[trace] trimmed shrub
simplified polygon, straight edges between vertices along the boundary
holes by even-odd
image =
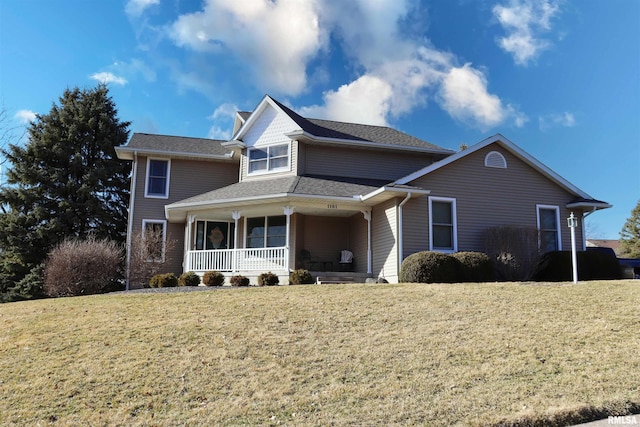
[[[65,240],[51,251],[45,264],[44,277],[44,292],[48,295],[54,297],[84,295],[101,293],[119,286],[119,279],[121,279],[122,255],[122,247],[115,242],[105,239],[100,241],[92,236],[85,240]]]
[[[188,271],[190,272],[185,272],[180,275],[179,280],[179,285],[182,286],[197,286],[200,284],[201,280],[199,276],[194,272],[192,271]]]
[[[593,251],[577,252],[578,280],[592,280],[619,279],[621,276],[621,269],[617,258],[609,253]],[[546,253],[541,257],[533,277],[535,281],[572,281],[572,263],[570,251],[553,251]]]
[[[274,286],[279,285],[279,279],[277,275],[271,272],[266,272],[268,273],[263,273],[258,276],[258,285],[261,286]]]
[[[176,287],[180,284],[178,278],[174,273],[167,273],[165,274],[158,274],[153,276],[150,281],[149,284],[151,288],[158,288]]]
[[[230,282],[231,286],[241,287],[242,286],[249,286],[250,281],[247,277],[240,275],[235,275],[230,278]]]
[[[289,277],[290,284],[294,285],[305,284],[311,284],[315,282],[312,275],[308,270],[304,269],[300,269],[293,271],[290,275],[290,279]]]
[[[204,273],[203,280],[203,284],[207,286],[223,286],[225,281],[225,276],[221,272],[217,271],[208,271]]]
[[[495,280],[495,273],[493,264],[488,255],[480,252],[458,252],[451,255],[453,257],[457,259],[460,263],[461,280],[467,282],[489,282]]]
[[[454,283],[460,280],[460,262],[455,258],[446,254],[437,252],[423,251],[408,256],[402,263],[399,278],[399,282],[430,283]]]

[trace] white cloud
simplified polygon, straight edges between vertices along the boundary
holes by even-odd
[[[156,79],[156,71],[141,60],[136,58],[132,58],[129,62],[123,61],[118,61],[114,62],[110,68],[117,72],[120,75],[125,75],[131,77],[138,75],[141,75],[146,81],[150,82],[154,82]]]
[[[306,63],[315,56],[324,46],[320,31],[315,1],[283,0],[276,2],[265,0],[247,0],[240,2],[233,0],[206,0],[202,11],[180,16],[172,25],[170,35],[177,45],[202,52],[234,54],[242,61],[242,65],[251,68],[255,79],[265,87],[282,94],[297,95],[306,88]]]
[[[333,120],[387,126],[387,117],[390,111],[390,104],[393,93],[391,86],[385,80],[369,75],[364,75],[353,82],[343,85],[336,91],[326,92],[323,96],[324,105],[317,105],[301,108],[300,111],[303,116]]]
[[[574,114],[569,112],[564,112],[562,113],[557,113],[545,115],[538,118],[539,124],[539,128],[544,131],[554,127],[574,127],[576,124],[576,120]]]
[[[441,106],[453,117],[461,121],[483,128],[490,128],[503,122],[509,113],[509,109],[504,107],[499,97],[487,92],[487,80],[483,73],[473,68],[468,63],[463,66],[451,68],[444,79],[440,88]]]
[[[27,124],[34,121],[36,118],[36,113],[30,110],[19,110],[14,116],[14,118],[18,120],[21,124]]]
[[[232,137],[231,132],[236,114],[239,109],[235,104],[229,103],[225,103],[216,108],[212,114],[212,115],[207,118],[215,122],[210,129],[208,135],[210,139],[228,140]]]
[[[298,96],[309,88],[310,82],[329,81],[332,76],[322,79],[322,66],[329,53],[329,39],[332,49],[340,49],[347,59],[343,66],[354,76],[336,88],[325,92],[321,104],[303,107],[298,110],[305,116],[375,124],[385,124],[434,100],[455,119],[482,129],[497,126],[511,119],[519,127],[529,119],[513,106],[507,105],[495,94],[490,93],[484,72],[467,64],[461,67],[455,54],[436,49],[418,29],[428,26],[428,10],[414,0],[355,0],[347,2],[331,0],[204,0],[202,8],[195,12],[182,15],[168,27],[169,36],[177,46],[198,53],[201,66],[190,69],[189,73],[173,70],[173,76],[180,88],[194,90],[208,95],[215,92],[214,72],[206,68],[217,61],[237,61],[243,71],[248,70],[247,84],[274,95]],[[219,135],[222,128],[214,119],[213,134]]]
[[[141,16],[144,11],[148,8],[154,5],[158,5],[160,2],[160,0],[129,0],[125,7],[125,11],[128,16],[133,17],[137,17]]]
[[[406,19],[409,12],[416,13],[411,7],[412,1],[382,0],[374,2],[360,0],[352,3],[333,4],[336,8],[323,8],[324,18],[321,22],[332,21],[345,51],[352,55],[354,63],[364,69],[363,73],[353,81],[323,95],[324,104],[300,109],[301,114],[337,120],[363,122],[385,126],[391,118],[396,118],[426,104],[428,99],[435,98],[441,107],[453,118],[478,128],[485,129],[499,125],[510,119],[517,126],[522,126],[529,119],[513,106],[504,104],[497,95],[489,93],[484,73],[468,64],[458,67],[456,55],[439,50],[423,39],[410,41],[399,33],[399,23]],[[424,10],[416,14],[425,14]],[[353,22],[360,23],[356,27]]]
[[[526,66],[531,61],[537,58],[539,54],[550,46],[550,42],[540,37],[544,32],[548,32],[551,28],[550,20],[559,10],[557,0],[509,0],[507,5],[497,4],[493,9],[493,13],[507,34],[498,40],[499,47],[513,55],[516,64]]]
[[[128,82],[125,78],[117,76],[110,72],[100,72],[92,75],[89,77],[101,83],[107,84],[112,83],[123,86]]]

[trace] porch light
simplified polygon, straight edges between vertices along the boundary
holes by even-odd
[[[572,257],[572,270],[573,284],[577,283],[578,279],[577,270],[577,262],[576,245],[575,230],[578,225],[578,221],[575,217],[573,212],[571,212],[570,216],[571,217],[567,218],[568,226],[571,230],[571,235]]]

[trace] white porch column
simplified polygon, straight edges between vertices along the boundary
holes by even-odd
[[[190,271],[192,270],[191,261],[189,254],[192,248],[192,230],[193,224],[195,220],[195,215],[188,215],[186,225],[185,247],[184,256],[184,261],[183,266],[184,272]]]
[[[368,228],[367,233],[367,273],[370,274],[372,273],[372,261],[371,238],[371,210],[363,210],[362,213],[367,223]]]
[[[285,264],[289,269],[290,251],[290,246],[291,248],[290,241],[290,218],[294,211],[294,207],[290,206],[284,206],[284,213],[286,217],[286,237],[285,244],[286,248],[285,255]]]
[[[238,239],[238,222],[241,217],[241,211],[232,211],[232,217],[234,220],[234,249],[232,253],[232,274],[235,275],[237,271],[237,264],[238,262],[237,257],[237,253],[239,244]]]

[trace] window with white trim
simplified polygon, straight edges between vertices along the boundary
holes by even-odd
[[[147,169],[145,187],[145,197],[156,198],[168,198],[169,194],[170,161],[167,159],[157,159],[147,158]]]
[[[143,247],[147,254],[147,262],[163,262],[165,257],[166,229],[166,220],[145,220],[143,222],[142,229]]]
[[[430,250],[444,252],[453,252],[457,251],[457,238],[456,199],[452,198],[434,197],[429,197],[429,228]]]
[[[289,144],[287,143],[257,148],[255,147],[248,149],[248,159],[249,163],[248,168],[248,173],[253,174],[271,172],[284,171],[289,170]]]
[[[542,252],[561,250],[560,227],[560,215],[558,206],[541,205],[537,205],[537,216],[539,235],[539,247]]]
[[[234,236],[235,224],[231,222],[211,221],[198,220],[196,223],[196,240],[195,244],[196,250],[229,249],[234,249]]]
[[[247,218],[246,248],[284,247],[286,244],[286,216],[274,216],[270,217]]]

